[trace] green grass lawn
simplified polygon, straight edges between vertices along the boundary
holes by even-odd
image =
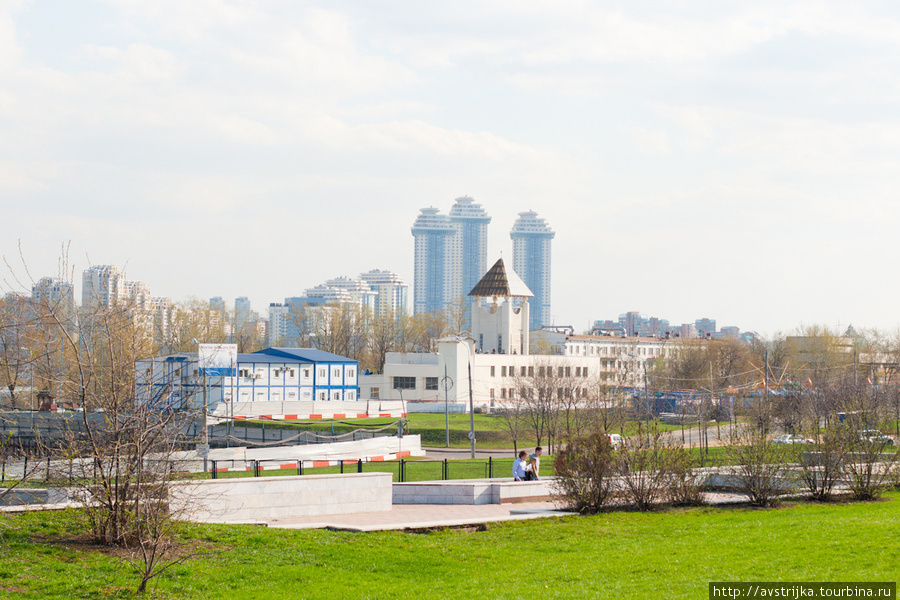
[[[150,598],[261,600],[359,598],[466,599],[601,598],[706,598],[709,581],[896,581],[900,559],[900,495],[892,494],[884,502],[786,505],[777,509],[713,508],[675,509],[653,513],[617,512],[594,516],[494,524],[483,532],[442,531],[426,534],[384,532],[365,534],[322,531],[271,530],[249,526],[188,526],[186,533],[192,546],[209,552],[176,567],[151,583]],[[118,555],[80,543],[76,512],[27,514],[1,517],[3,543],[0,547],[0,598],[131,598],[137,582]]]

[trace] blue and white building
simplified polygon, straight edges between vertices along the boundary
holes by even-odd
[[[552,324],[551,305],[551,242],[556,235],[543,218],[538,217],[535,211],[526,211],[519,214],[510,234],[513,245],[513,269],[535,296],[530,302],[530,330],[536,330]]]
[[[448,216],[441,215],[436,207],[422,208],[412,228],[412,233],[415,239],[414,302],[413,313],[441,311],[462,301],[469,307],[473,301],[466,296],[486,271],[488,225],[492,220],[482,206],[469,196],[456,198]]]
[[[422,208],[411,229],[414,240],[414,276],[413,309],[414,314],[440,311],[444,309],[449,287],[447,263],[449,259],[448,246],[455,230],[450,224],[448,216],[439,214],[439,209],[432,207]]]
[[[202,407],[204,395],[210,412],[221,404],[234,404],[238,406],[258,402],[343,402],[359,400],[358,362],[349,358],[314,349],[302,348],[269,348],[258,352],[237,354],[236,371],[232,374],[205,377],[201,374],[196,353],[182,353],[140,361],[138,365],[138,393],[141,398],[150,399],[159,405],[190,408]]]

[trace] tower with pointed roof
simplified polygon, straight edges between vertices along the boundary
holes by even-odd
[[[474,338],[476,351],[483,353],[510,354],[529,354],[529,307],[528,298],[534,297],[531,291],[514,271],[506,269],[502,257],[487,272],[467,295],[476,300],[472,305],[471,324],[471,332]],[[482,303],[477,299],[487,299],[490,303]]]

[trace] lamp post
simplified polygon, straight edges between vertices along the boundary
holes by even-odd
[[[450,448],[449,419],[449,390],[452,389],[454,383],[452,378],[448,376],[448,371],[446,358],[438,352],[438,357],[444,361],[444,375],[440,382],[441,386],[445,393],[445,427],[446,447]]]
[[[475,447],[476,443],[474,425],[474,401],[473,394],[472,371],[472,348],[469,344],[470,338],[464,339],[460,336],[455,336],[457,341],[465,344],[467,352],[469,399],[470,417],[470,428],[469,437],[471,444],[471,458],[475,459]]]

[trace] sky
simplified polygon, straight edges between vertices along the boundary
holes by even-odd
[[[897,226],[900,222],[900,4],[886,1],[830,2],[675,0],[664,2],[509,1],[405,2],[386,0],[311,2],[291,0],[0,0],[0,253],[7,259],[6,291],[57,271],[64,253],[80,294],[80,272],[92,264],[115,264],[160,296],[196,298],[249,296],[256,311],[337,276],[387,268],[413,284],[413,222],[421,207],[436,206],[446,213],[458,196],[471,195],[490,213],[488,264],[512,254],[509,232],[519,212],[534,209],[557,232],[553,245],[552,315],[556,324],[584,328],[632,309],[679,324],[702,317],[768,335],[806,325],[898,328]]]

